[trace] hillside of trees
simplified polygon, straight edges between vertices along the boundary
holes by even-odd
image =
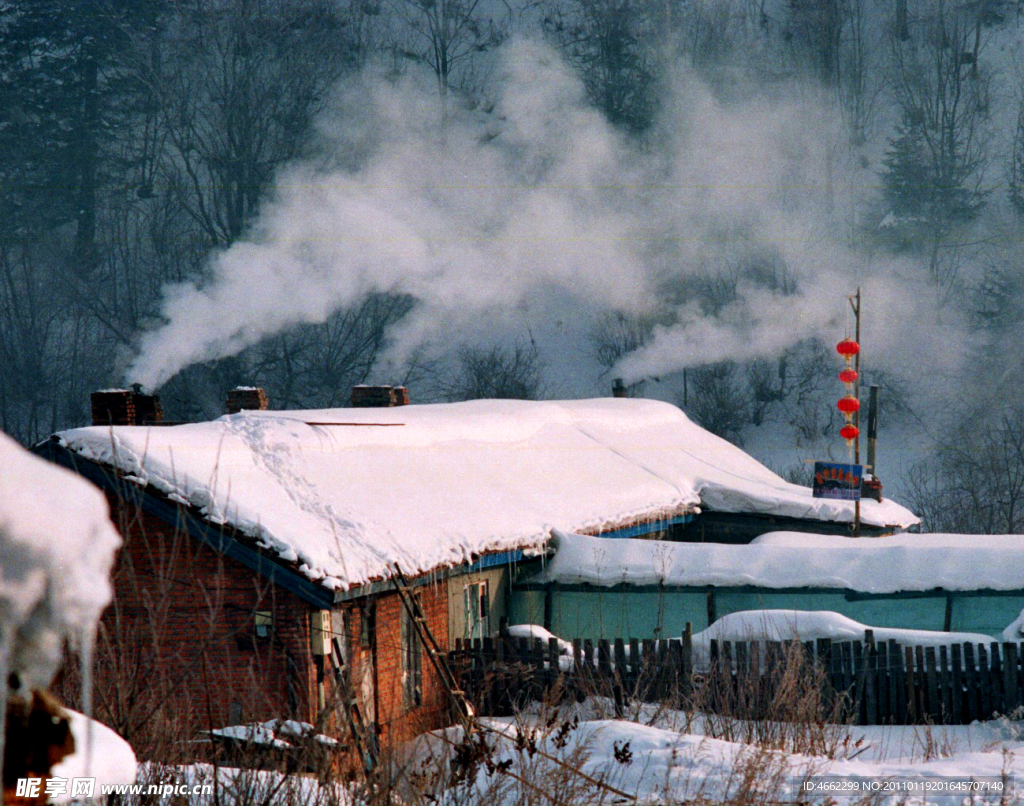
[[[87,424],[89,392],[120,384],[142,334],[158,325],[168,287],[204,281],[212,256],[249,236],[280,170],[298,160],[310,166],[359,158],[326,149],[322,116],[369,67],[397,82],[412,71],[431,76],[440,104],[486,118],[494,112],[495,53],[515,38],[540,39],[558,51],[578,77],[593,108],[639,152],[657,152],[678,76],[699,79],[723,106],[759,97],[782,104],[810,98],[837,122],[842,137],[831,143],[823,214],[851,253],[904,268],[938,302],[913,366],[867,363],[864,381],[881,385],[887,426],[915,442],[899,490],[933,530],[1024,531],[1024,420],[1017,329],[1024,318],[1024,71],[1024,4],[1013,0],[171,0],[12,0],[0,6],[0,428],[28,445],[59,429]],[[547,397],[565,392],[550,368],[560,363],[530,331],[413,357],[380,378],[390,332],[418,303],[400,290],[372,293],[321,320],[287,328],[227,358],[188,366],[159,390],[171,420],[221,415],[226,390],[241,383],[265,386],[275,408],[346,406],[351,385],[376,379],[414,384],[416,402],[484,397]],[[834,401],[842,393],[831,343],[809,337],[769,357],[717,360],[634,383],[631,392],[673,399],[702,426],[755,449],[767,426],[807,455],[842,452]],[[605,310],[586,327],[584,374],[570,386],[606,394],[621,359],[673,324],[681,308],[715,318],[750,287],[785,298],[799,283],[775,253],[763,250],[689,269],[686,282],[665,282],[647,312]],[[842,309],[852,288],[836,288],[836,308]]]

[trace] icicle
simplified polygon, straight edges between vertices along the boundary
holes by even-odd
[[[9,672],[10,642],[4,625],[0,622],[0,772],[2,769],[5,750],[6,728],[6,721],[8,704],[9,682]],[[3,791],[0,787],[0,804],[3,804]]]
[[[95,626],[86,626],[81,629],[78,636],[80,644],[80,667],[82,691],[81,696],[81,706],[83,714],[87,717],[86,730],[85,769],[86,775],[90,775],[92,758],[93,738],[93,670],[95,643]]]

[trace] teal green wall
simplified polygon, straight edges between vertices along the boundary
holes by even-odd
[[[1024,605],[1024,601],[1016,597],[979,596],[958,598],[954,600],[953,614],[951,628],[956,631],[978,632],[999,637],[1002,630],[1018,617]]]
[[[695,633],[707,627],[707,592],[699,589],[682,591],[614,590],[596,588],[589,590],[555,590],[552,595],[552,632],[562,637],[597,640],[601,638],[641,638],[679,636],[689,621]],[[718,588],[714,592],[716,618],[742,610],[769,609],[830,610],[871,626],[943,631],[946,611],[945,592],[866,599],[843,591],[783,591]],[[953,594],[951,630],[976,632],[997,637],[1019,614],[1024,606],[1024,595],[995,596]],[[513,591],[510,623],[544,624],[544,591]]]

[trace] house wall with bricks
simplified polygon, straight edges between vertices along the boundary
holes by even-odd
[[[441,686],[424,647],[417,640],[415,649],[418,653],[422,684],[420,701],[410,698],[405,683],[409,670],[405,667],[402,623],[408,616],[397,593],[388,592],[347,602],[342,609],[347,641],[347,652],[353,683],[366,719],[376,723],[381,746],[407,741],[422,732],[447,725],[451,722],[448,697]],[[447,581],[430,582],[413,587],[431,633],[443,651],[448,649],[448,618]],[[336,609],[334,629],[338,630],[338,613]]]
[[[114,600],[101,622],[104,636],[97,650],[96,705],[100,714],[110,715],[114,728],[129,729],[151,709],[162,709],[195,730],[284,717],[315,723],[317,699],[317,669],[311,654],[309,637],[311,604],[195,540],[180,528],[147,514],[138,507],[111,497],[112,515],[125,540],[113,576]]]
[[[330,671],[330,661],[324,662],[310,651],[312,604],[193,539],[184,530],[141,511],[138,507],[110,496],[112,516],[126,540],[113,575],[114,602],[102,618],[105,638],[97,649],[96,700],[98,711],[114,728],[130,735],[149,714],[162,711],[195,730],[279,718],[292,718],[318,725],[319,730],[336,736],[345,733],[336,709],[343,700]],[[418,645],[422,678],[422,701],[410,701],[404,689],[402,631],[403,607],[397,593],[389,592],[345,602],[332,612],[332,632],[343,641],[351,678],[368,722],[377,722],[379,744],[405,741],[426,730],[448,725],[448,702],[424,648]],[[444,651],[448,648],[448,582],[440,581],[414,587],[432,633]],[[317,723],[321,682],[329,716]],[[372,610],[375,623],[367,639],[364,621]],[[269,620],[269,626],[260,631],[256,626]]]

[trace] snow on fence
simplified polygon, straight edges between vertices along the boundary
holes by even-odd
[[[1022,706],[1024,673],[1021,643],[955,643],[948,646],[904,646],[893,640],[877,642],[869,629],[861,641],[710,641],[710,664],[695,668],[692,637],[689,628],[680,640],[573,640],[569,646],[558,638],[503,637],[458,641],[448,658],[464,689],[482,715],[508,715],[514,708],[554,692],[558,696],[608,696],[621,712],[628,701],[665,702],[740,718],[783,719],[776,703],[783,688],[796,686],[813,693],[818,719],[862,724],[963,724],[1011,713]]]

